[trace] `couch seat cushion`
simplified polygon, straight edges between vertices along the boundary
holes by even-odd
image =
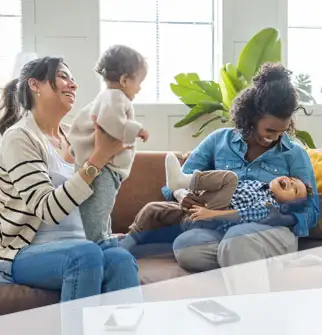
[[[166,254],[142,258],[137,260],[139,267],[139,273],[141,284],[149,284],[180,277],[181,277],[186,275],[190,273],[179,267],[172,253],[168,253],[170,254]]]
[[[59,302],[60,292],[56,291],[52,291],[32,288],[22,285],[2,284],[4,285],[0,285],[0,315],[12,313],[44,306],[57,303]]]

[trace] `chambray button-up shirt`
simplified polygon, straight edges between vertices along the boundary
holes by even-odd
[[[183,173],[192,173],[196,170],[204,171],[217,169],[234,171],[240,180],[257,180],[261,182],[268,183],[275,178],[279,176],[290,176],[301,179],[304,183],[308,184],[312,187],[314,195],[309,197],[304,207],[300,212],[296,211],[292,213],[296,219],[296,224],[293,230],[294,234],[298,236],[308,236],[310,228],[316,225],[318,221],[320,212],[319,207],[319,202],[316,181],[310,159],[306,151],[298,144],[290,140],[287,134],[282,135],[279,142],[273,147],[257,158],[253,162],[248,162],[245,157],[248,148],[239,131],[232,128],[222,128],[215,131],[206,137],[191,154],[183,166]],[[163,193],[169,201],[171,197],[169,190],[164,189]]]

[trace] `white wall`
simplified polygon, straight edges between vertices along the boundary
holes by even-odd
[[[22,0],[23,30],[23,51],[30,52],[34,52],[41,56],[51,55],[64,56],[74,75],[79,85],[78,95],[76,109],[90,101],[95,95],[100,88],[98,79],[92,70],[99,53],[99,0]]]
[[[248,40],[251,37],[262,28],[273,27],[279,29],[283,43],[283,61],[286,61],[287,41],[287,0],[223,0],[224,8],[224,22],[223,31],[224,53],[224,62],[230,62],[235,63],[240,52]]]
[[[26,52],[35,52],[40,55],[53,54],[63,55],[70,66],[80,86],[76,106],[66,121],[71,121],[73,113],[95,96],[100,87],[99,80],[92,70],[99,54],[99,0],[27,0],[23,0],[23,47]],[[283,59],[285,64],[287,57],[287,0],[219,0],[223,15],[220,28],[222,35],[222,50],[221,57],[223,62],[235,62],[239,53],[249,38],[261,28],[272,26],[279,29],[283,43]],[[210,129],[202,136],[194,139],[192,135],[206,118],[187,127],[175,129],[173,125],[184,116],[186,109],[182,104],[148,104],[146,105],[136,105],[137,118],[144,123],[151,135],[148,143],[138,145],[141,150],[175,150],[184,151],[193,149],[205,135],[209,133]],[[298,116],[298,128],[310,130],[317,144],[322,147],[322,138],[319,139],[319,126],[322,114],[316,111],[313,116],[309,117]]]

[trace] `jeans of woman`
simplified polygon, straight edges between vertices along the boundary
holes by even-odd
[[[127,251],[119,247],[114,247],[103,249],[96,244],[86,240],[74,240],[70,239],[61,241],[29,246],[24,248],[16,257],[13,263],[12,273],[14,282],[32,287],[53,290],[61,290],[61,302],[82,298],[118,290],[139,286],[138,267],[135,258]]]

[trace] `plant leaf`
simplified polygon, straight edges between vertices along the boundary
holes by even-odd
[[[208,95],[212,97],[215,100],[221,102],[222,100],[222,95],[221,90],[219,84],[213,81],[196,81],[195,83]]]
[[[200,100],[214,100],[212,97],[205,93],[204,92],[195,90],[195,88],[191,87],[182,86],[174,84],[170,84],[170,86],[174,94],[176,94],[183,103],[187,105],[196,105],[198,104]]]
[[[216,83],[210,84],[204,81],[203,84],[196,84],[201,82],[199,77],[196,73],[191,73],[185,74],[181,73],[174,77],[176,78],[177,84],[171,83],[170,87],[173,93],[178,96],[181,101],[185,104],[189,106],[190,105],[197,105],[200,100],[204,100],[221,101],[220,97],[221,93],[216,85]],[[202,86],[207,87],[207,91],[203,89]]]
[[[196,73],[180,73],[174,77],[176,81],[179,85],[188,86],[193,82],[198,81],[200,81],[199,75]]]
[[[192,89],[196,91],[202,92],[202,90],[199,86],[195,84],[195,81],[200,81],[198,74],[194,73],[180,73],[174,77],[178,85],[179,86],[188,88]]]
[[[314,141],[312,137],[308,132],[299,130],[295,130],[295,137],[302,142],[303,145],[308,147],[311,149],[316,149],[316,147]]]
[[[209,114],[213,113],[217,111],[222,111],[223,107],[221,103],[215,103],[211,104],[201,104],[197,105],[191,109],[189,113],[181,120],[175,124],[175,128],[179,128],[185,126],[194,121],[203,115]],[[223,115],[219,115],[220,118]]]
[[[317,102],[313,96],[310,93],[299,87],[296,87],[296,91],[297,91],[299,97],[299,101],[302,103],[308,103],[317,104]]]
[[[225,69],[227,74],[230,79],[236,90],[237,91],[238,91],[242,90],[248,86],[248,82],[247,81],[241,73],[237,69],[233,64],[229,63],[228,62],[225,66]]]
[[[230,116],[230,111],[224,107],[224,106],[221,102],[221,107],[220,111],[221,113],[221,117],[227,121],[229,120]],[[209,101],[205,101],[204,100],[200,101],[200,104],[205,105],[212,105],[216,107],[217,107],[218,102]]]
[[[220,119],[222,117],[219,115],[212,118],[204,123],[195,134],[191,135],[196,138],[197,137],[201,135],[208,125],[215,121],[216,120]]]
[[[278,30],[272,27],[263,29],[253,36],[246,45],[243,49],[239,57],[237,64],[237,69],[243,74],[247,81],[249,83],[260,67],[263,63],[268,62],[281,62],[282,55],[281,46],[282,48],[281,41]]]
[[[231,80],[226,71],[226,69],[224,65],[220,70],[219,83],[223,97],[222,101],[224,105],[229,110],[231,106],[233,101],[237,94],[238,93]]]

